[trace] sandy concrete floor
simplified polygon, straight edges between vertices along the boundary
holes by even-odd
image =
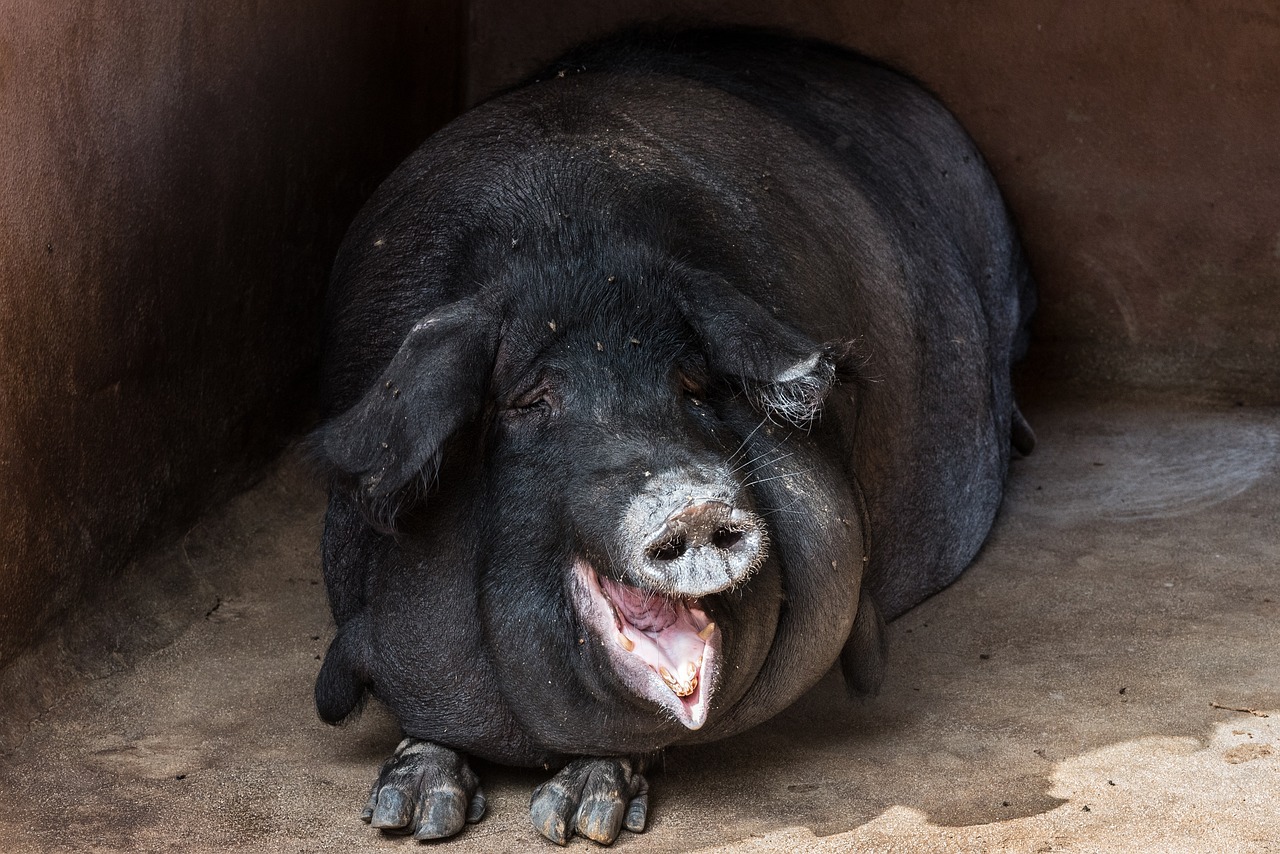
[[[744,736],[702,748],[670,751],[655,774],[648,833],[622,837],[616,848],[662,852],[721,846],[730,851],[1280,851],[1280,412],[1247,408],[1197,409],[1111,405],[1035,406],[1029,414],[1041,440],[1034,456],[1015,462],[1005,509],[981,558],[957,584],[891,625],[892,666],[882,696],[864,706],[846,702],[837,680],[830,677],[779,719]],[[288,458],[252,491],[202,522],[165,558],[200,577],[204,613],[167,645],[130,665],[72,687],[5,750],[0,768],[0,851],[406,851],[419,843],[381,836],[358,820],[369,782],[398,739],[394,724],[375,709],[342,730],[325,727],[313,713],[310,687],[330,632],[316,553],[323,496]],[[529,792],[544,774],[479,765],[489,797],[489,816],[442,849],[457,852],[554,850],[533,833],[526,814]]]

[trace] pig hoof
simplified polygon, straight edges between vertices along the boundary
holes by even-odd
[[[625,758],[582,758],[573,761],[549,781],[536,788],[531,798],[530,813],[534,826],[543,836],[559,845],[566,845],[574,833],[605,845],[612,844],[623,827],[636,834],[644,831],[647,816],[648,788],[644,777],[633,769],[632,761]]]
[[[479,821],[485,813],[485,798],[476,775],[469,767],[464,756],[450,749],[420,739],[406,738],[398,746],[393,756],[385,762],[371,791],[361,819],[386,832],[411,834],[417,839],[433,839],[451,836],[461,831],[465,824]]]

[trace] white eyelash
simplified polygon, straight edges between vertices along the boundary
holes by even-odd
[[[773,383],[754,389],[755,402],[769,417],[797,427],[807,427],[820,413],[825,399],[836,379],[836,368],[834,362],[826,356],[815,355],[808,361],[785,372]]]

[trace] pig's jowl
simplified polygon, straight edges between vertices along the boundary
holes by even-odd
[[[559,769],[530,805],[535,826],[558,843],[577,833],[606,843],[646,822],[645,760],[664,747],[722,738],[763,722],[795,700],[838,660],[853,693],[874,693],[884,670],[883,623],[952,581],[980,548],[1000,502],[1012,443],[1028,451],[1032,438],[1010,395],[1010,363],[1022,354],[1034,291],[1006,210],[982,158],[950,113],[909,78],[837,48],[754,33],[701,33],[616,40],[576,51],[534,80],[472,110],[436,134],[383,184],[350,230],[334,269],[330,300],[324,389],[331,416],[315,437],[332,486],[323,544],[324,571],[337,630],[315,688],[322,718],[344,720],[371,694],[393,711],[407,736],[380,773],[364,816],[376,826],[430,837],[450,835],[484,813],[484,798],[466,757]]]

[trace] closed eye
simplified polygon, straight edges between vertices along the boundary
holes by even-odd
[[[550,409],[550,404],[545,398],[540,397],[531,401],[516,404],[511,407],[512,410],[518,412],[529,412]]]
[[[681,371],[678,376],[679,380],[680,391],[682,395],[691,398],[695,401],[700,401],[705,400],[707,391],[705,381],[699,376],[692,372]]]
[[[504,410],[504,414],[517,417],[551,414],[555,409],[555,400],[549,387],[545,385],[540,385],[515,398]]]

